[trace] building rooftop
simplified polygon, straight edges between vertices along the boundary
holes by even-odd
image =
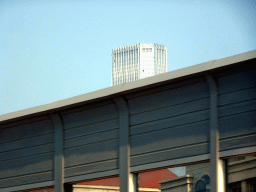
[[[166,45],[162,44],[152,43],[139,43],[137,44],[129,45],[125,46],[121,46],[118,48],[112,49],[112,51],[114,51],[127,48],[133,47],[137,47],[142,46],[142,47],[147,46],[152,46],[156,45],[159,46],[160,45],[165,47],[166,49]]]

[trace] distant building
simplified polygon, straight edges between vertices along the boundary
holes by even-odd
[[[112,86],[132,81],[148,77],[167,72],[167,52],[166,45],[162,45],[154,43],[155,44],[142,43],[138,43],[140,44],[131,45],[114,49],[112,51],[112,77],[111,82]]]

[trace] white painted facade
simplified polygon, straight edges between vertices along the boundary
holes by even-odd
[[[166,45],[162,45],[154,43],[155,44],[142,43],[138,43],[140,44],[131,45],[114,49],[112,51],[112,77],[111,82],[112,86],[132,81],[148,77],[167,72],[167,52]]]

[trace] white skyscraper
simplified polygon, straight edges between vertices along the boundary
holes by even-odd
[[[167,72],[167,52],[166,45],[142,43],[137,44],[118,48],[112,50],[112,80],[111,82],[112,86],[144,78],[148,77],[162,73]]]

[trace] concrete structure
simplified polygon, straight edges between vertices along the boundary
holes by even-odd
[[[202,163],[186,166],[186,174],[188,174],[192,176],[193,177],[193,181],[192,185],[191,192],[195,192],[195,188],[198,181],[201,180],[202,177],[206,175],[210,177],[210,163],[206,162],[208,163]]]
[[[112,50],[112,86],[140,79],[167,72],[167,52],[166,45],[142,43],[137,44],[118,48]]]
[[[123,84],[122,86],[115,86],[48,104],[6,114],[0,116],[0,192],[18,191],[53,186],[55,191],[63,192],[65,184],[68,192],[68,185],[88,180],[120,176],[120,192],[132,192],[136,191],[137,174],[148,170],[187,165],[197,162],[210,161],[211,192],[223,192],[216,187],[227,185],[225,184],[219,185],[226,172],[222,165],[222,159],[256,153],[256,72],[255,68],[256,56],[256,50],[213,61]]]
[[[157,183],[161,184],[161,187],[159,188],[161,191],[162,192],[190,192],[192,191],[193,181],[193,176],[189,175],[185,175],[185,176],[178,177],[173,179],[161,181]]]
[[[256,190],[256,155],[252,156],[250,156],[238,157],[233,159],[229,159],[228,164],[228,171],[227,169],[228,175],[227,179],[228,187],[228,192],[235,192],[240,190],[242,192],[255,192]]]
[[[227,164],[226,182],[227,184],[226,188],[226,192],[256,192],[256,155],[251,155],[249,156],[244,156],[228,159],[225,160]],[[210,162],[205,162],[207,163],[202,163],[191,165],[186,166],[186,176],[178,177],[173,179],[157,182],[161,184],[160,188],[162,192],[174,192],[178,191],[183,192],[196,192],[201,191],[203,192],[210,191],[210,179],[211,181],[210,174],[211,176],[210,169]],[[199,188],[200,182],[204,183],[206,190],[195,190]],[[207,181],[204,180],[208,177]]]

